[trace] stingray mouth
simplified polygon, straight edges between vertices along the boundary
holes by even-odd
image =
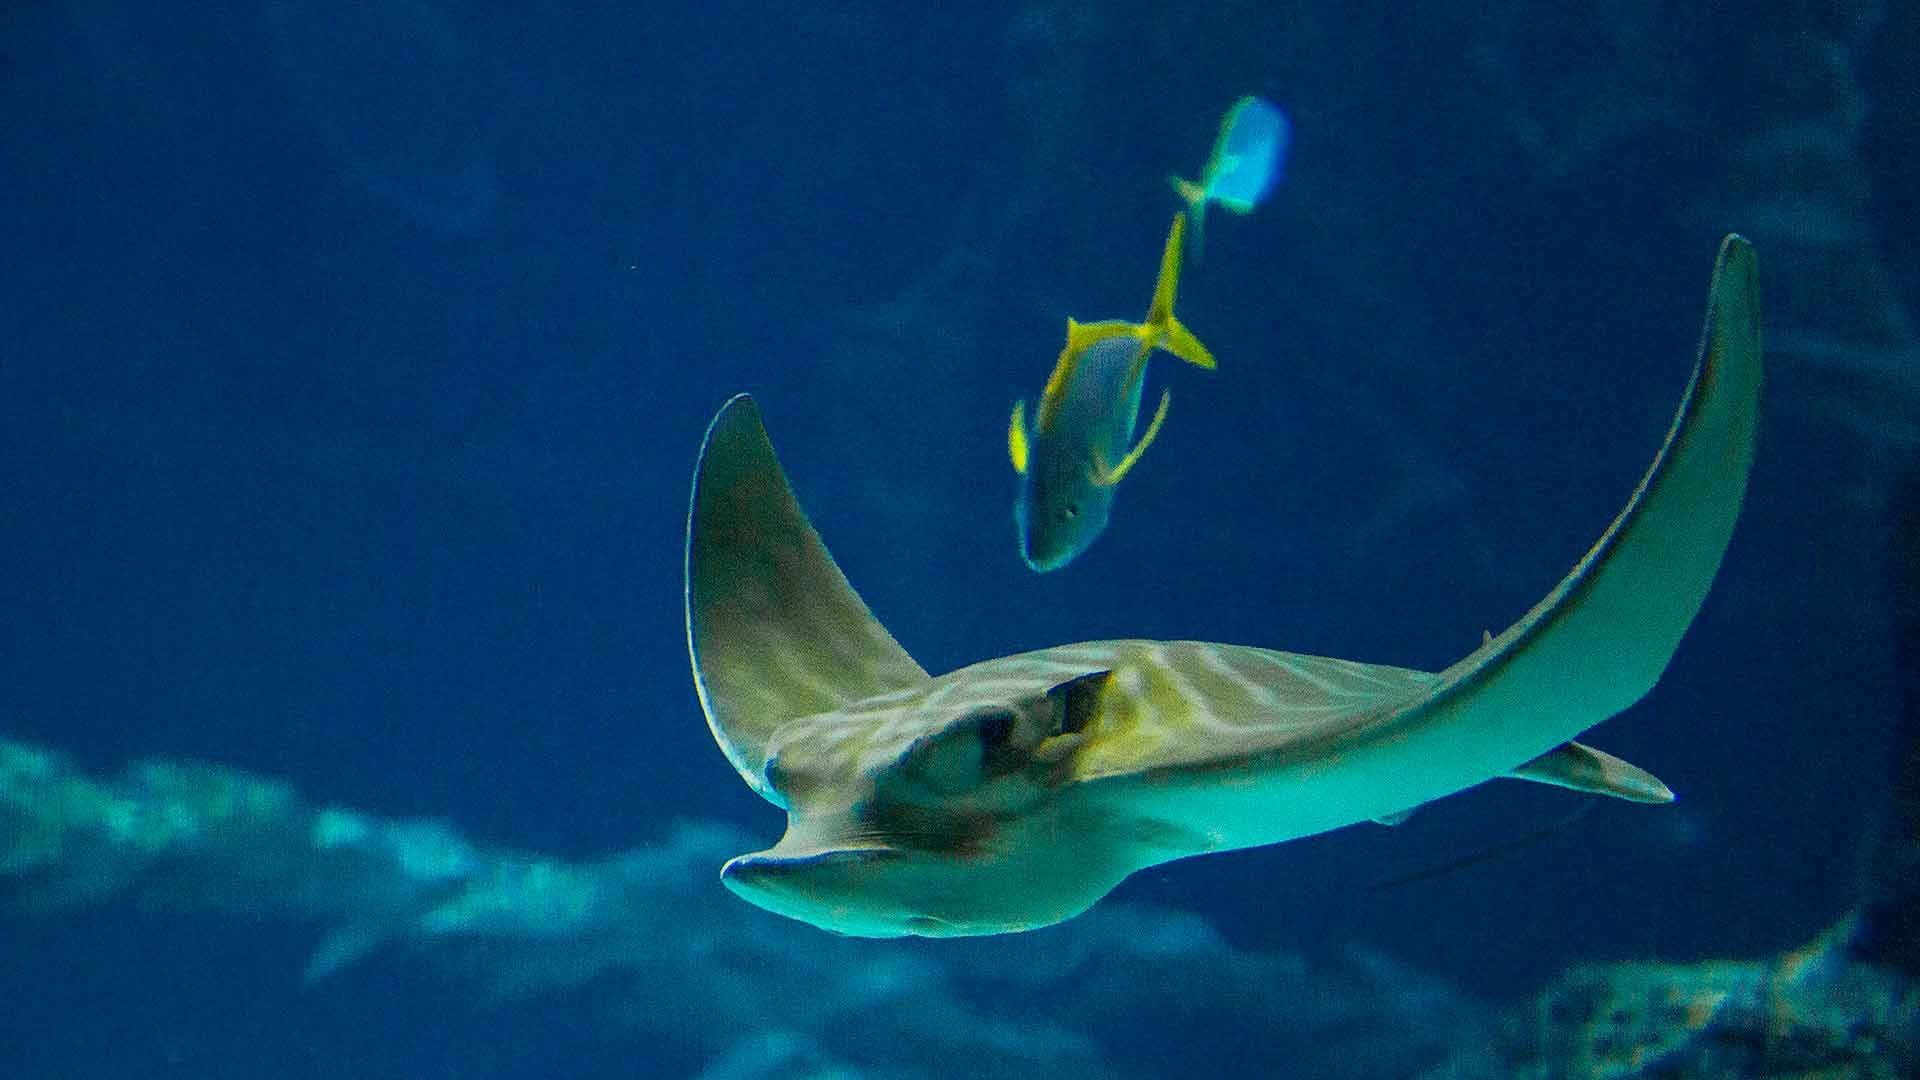
[[[721,881],[738,896],[764,909],[836,933],[858,936],[890,937],[915,933],[915,915],[890,902],[882,880],[885,869],[905,859],[906,854],[891,848],[854,848],[826,850],[793,857],[764,852],[735,857],[722,866]]]
[[[765,852],[739,856],[728,861],[722,868],[722,880],[745,887],[775,886],[796,876],[817,872],[830,872],[871,865],[900,857],[902,853],[894,849],[877,847],[826,850],[801,856],[783,856]]]
[[[765,852],[733,858],[721,869],[722,882],[738,896],[766,910],[839,935],[878,938],[907,936],[950,937],[1009,932],[1037,924],[1027,920],[996,918],[971,910],[964,900],[969,890],[950,877],[952,866],[894,848],[834,849],[795,857],[780,857]],[[948,903],[932,902],[929,891],[947,896]]]

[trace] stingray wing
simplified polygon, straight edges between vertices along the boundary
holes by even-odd
[[[1743,500],[1753,458],[1763,376],[1757,260],[1749,242],[1730,234],[1718,250],[1698,357],[1667,438],[1647,473],[1613,523],[1561,583],[1517,623],[1444,672],[1441,684],[1390,726],[1403,729],[1409,724],[1444,731],[1449,756],[1462,763],[1475,760],[1498,773],[1567,742],[1581,732],[1634,704],[1655,685],[1702,604],[1727,549]]]
[[[751,398],[743,394],[728,401],[711,423],[702,448],[690,501],[685,557],[686,626],[694,680],[711,731],[732,764],[751,787],[778,806],[782,801],[765,778],[766,747],[773,730],[790,718],[839,709],[851,702],[924,683],[928,676],[871,613],[834,562],[792,494]]]

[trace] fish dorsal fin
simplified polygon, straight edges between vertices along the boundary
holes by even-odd
[[[1751,470],[1763,379],[1757,259],[1750,244],[1738,235],[1727,235],[1718,252],[1695,366],[1665,441],[1627,503],[1595,544],[1554,589],[1520,620],[1442,673],[1442,682],[1410,712],[1445,728],[1454,753],[1492,765],[1511,755],[1506,771],[1556,749],[1588,728],[1634,704],[1656,684],[1703,602],[1729,545]]]
[[[702,449],[690,501],[685,556],[686,627],[695,683],[710,728],[721,749],[750,786],[776,804],[782,802],[765,777],[767,740],[780,724],[795,717],[837,710],[857,700],[917,685],[929,677],[881,625],[841,573],[792,494],[752,399],[744,394],[729,400],[710,424]]]
[[[1619,758],[1578,742],[1570,742],[1512,770],[1510,777],[1641,803],[1665,804],[1674,801],[1674,794],[1670,788],[1651,774]]]

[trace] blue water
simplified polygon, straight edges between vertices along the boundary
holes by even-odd
[[[109,2],[10,6],[0,18],[0,611],[0,736],[61,749],[101,773],[148,755],[206,761],[286,779],[313,801],[449,822],[474,841],[584,858],[660,840],[675,819],[724,821],[770,843],[783,823],[736,779],[702,724],[683,649],[680,570],[686,491],[701,430],[729,394],[751,390],[815,524],[871,607],[929,671],[1066,640],[1198,637],[1437,670],[1519,615],[1585,551],[1651,459],[1687,376],[1715,242],[1739,229],[1760,247],[1773,341],[1837,338],[1892,349],[1885,306],[1859,299],[1812,233],[1845,222],[1896,303],[1913,303],[1912,218],[1911,86],[1881,57],[1912,17],[1843,40],[1874,119],[1842,141],[1867,193],[1831,203],[1815,169],[1741,170],[1761,135],[1832,117],[1835,89],[1780,76],[1756,92],[1742,65],[1779,64],[1791,21],[1621,14],[1610,35],[1531,11],[1412,19],[1395,6],[976,3],[950,10],[867,3],[793,12],[753,3],[549,9],[418,0],[340,11],[314,0],[155,7]],[[1609,803],[1512,856],[1385,891],[1376,882],[1460,859],[1569,813],[1578,796],[1498,783],[1429,808],[1407,824],[1155,868],[1110,899],[1199,914],[1237,950],[1331,958],[1356,941],[1478,997],[1524,995],[1573,961],[1756,955],[1798,945],[1841,916],[1857,896],[1863,840],[1883,799],[1895,685],[1883,600],[1885,484],[1912,444],[1920,375],[1801,359],[1773,352],[1768,416],[1744,518],[1713,594],[1656,692],[1589,740],[1660,775],[1681,797],[1670,809]],[[487,1006],[469,982],[396,957],[303,987],[312,928],[113,903],[0,923],[0,1041],[32,1076],[576,1076],[696,1074],[709,1058],[600,1018],[593,988]],[[1216,216],[1179,313],[1220,359],[1215,373],[1156,360],[1147,397],[1174,388],[1167,429],[1128,479],[1107,536],[1065,572],[1037,577],[1017,557],[1006,410],[1045,381],[1067,318],[1139,317],[1174,203],[1164,177],[1200,166],[1222,109],[1247,92],[1280,102],[1295,123],[1287,179],[1252,217]],[[1210,1041],[1216,1065],[1252,1068],[1258,1036]],[[1203,1051],[1165,1043],[1135,1064],[1152,1075]],[[713,881],[710,905],[751,912]],[[1774,213],[1797,193],[1817,214]]]

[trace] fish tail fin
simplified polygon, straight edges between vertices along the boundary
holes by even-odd
[[[1174,315],[1174,305],[1181,268],[1187,215],[1178,212],[1174,218],[1164,248],[1154,296],[1143,327],[1144,336],[1151,346],[1169,351],[1179,358],[1202,368],[1213,369],[1217,365],[1209,350],[1182,325]]]
[[[1210,370],[1216,368],[1216,362],[1208,349],[1177,320],[1170,319],[1155,342],[1156,346],[1174,354],[1181,359],[1196,366]]]

